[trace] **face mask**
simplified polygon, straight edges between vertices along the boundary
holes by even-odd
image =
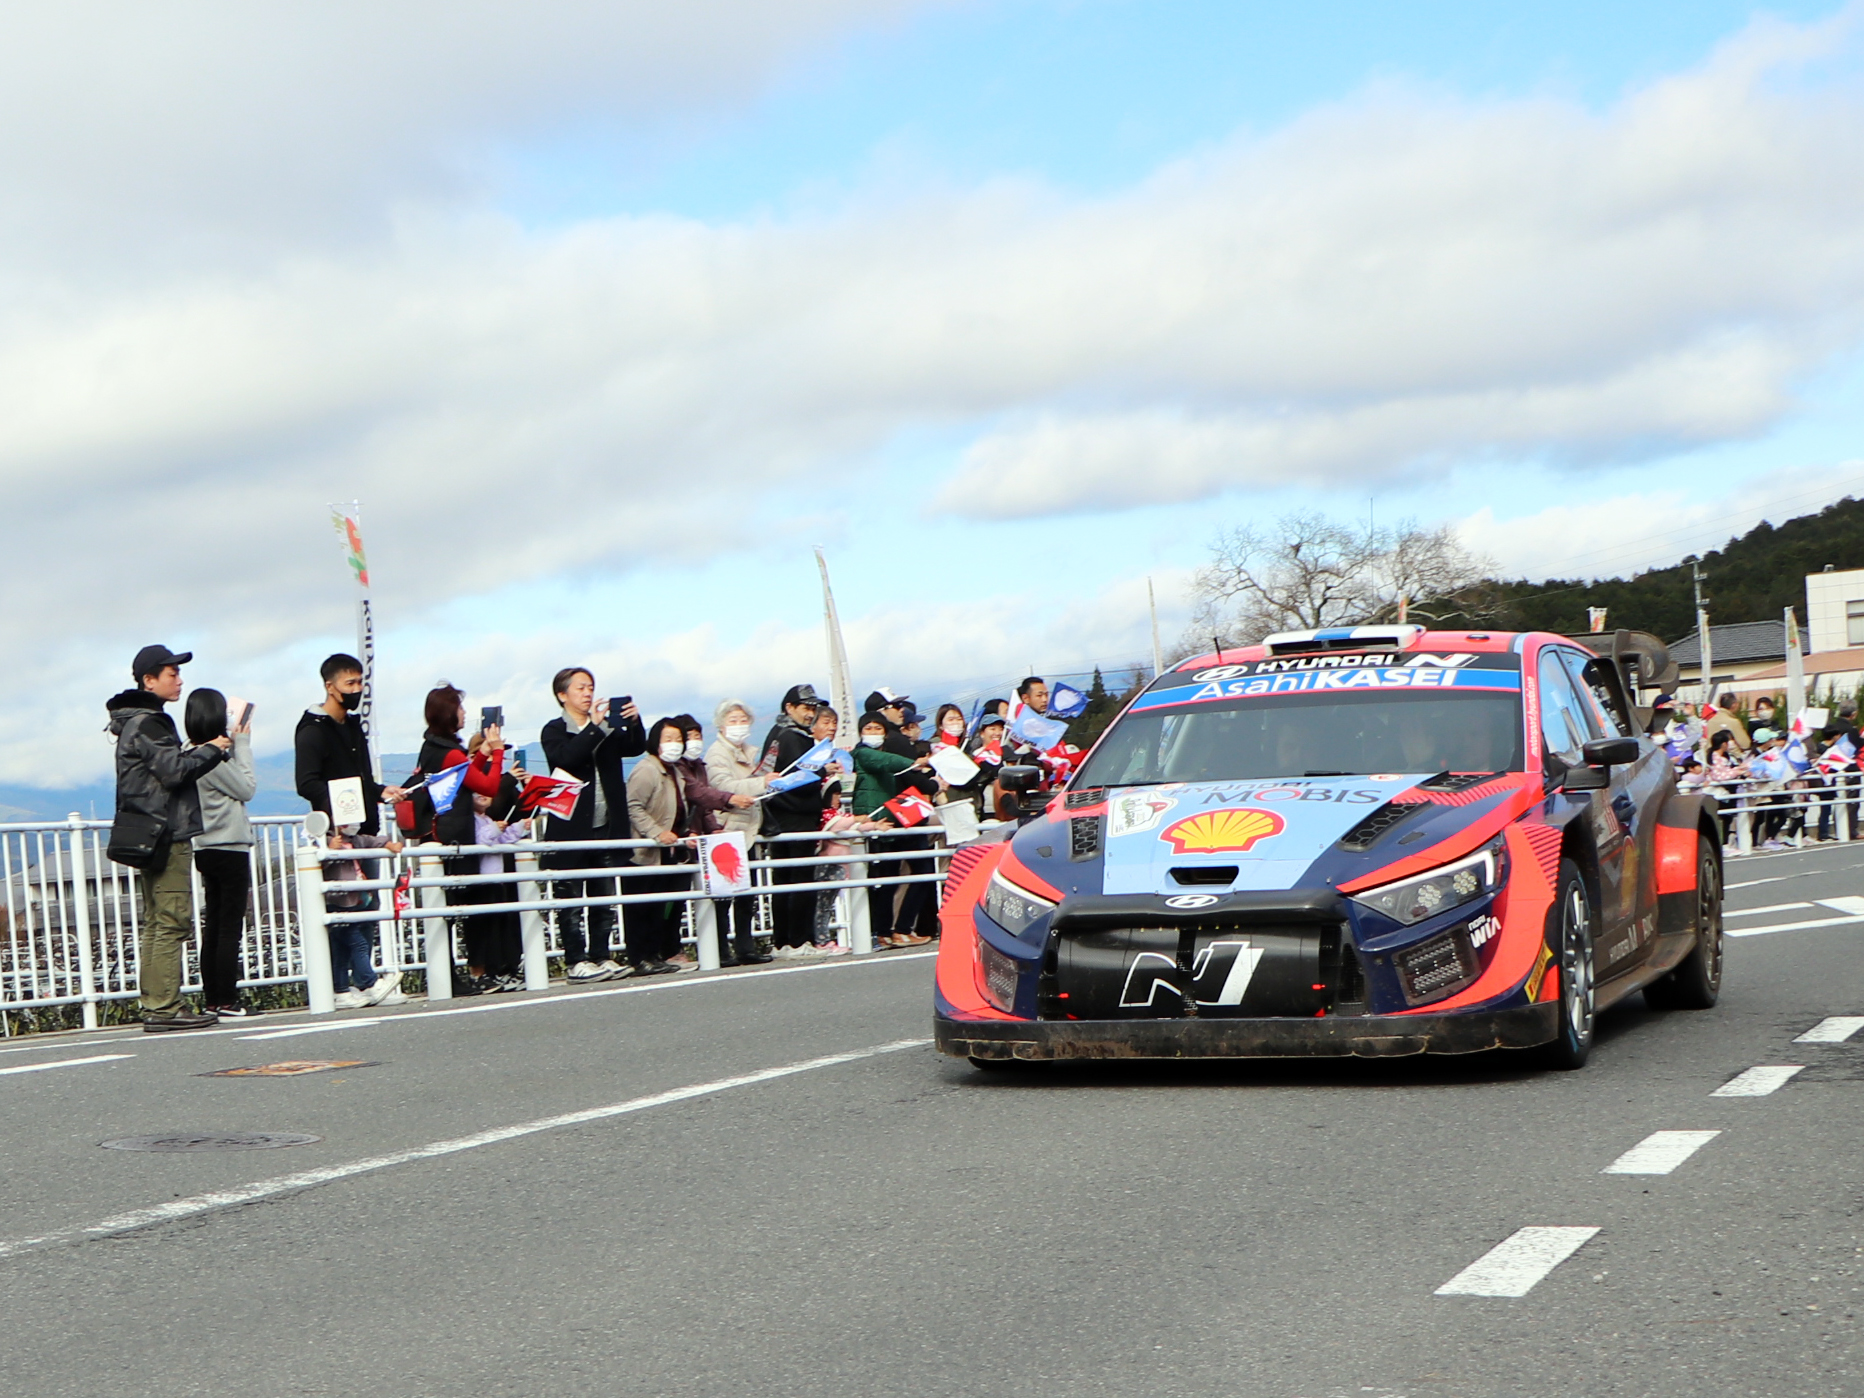
[[[745,723],[734,723],[725,725],[722,731],[727,740],[736,745],[741,745],[748,739],[750,732],[750,725]]]
[[[684,756],[690,759],[698,759],[704,756],[704,742],[698,738],[686,742],[684,746]]]
[[[683,743],[662,743],[658,749],[658,755],[664,763],[671,764],[678,761],[683,757],[685,749]]]
[[[961,735],[966,727],[961,719],[953,719],[946,722],[943,726],[943,732],[954,736]]]
[[[359,690],[354,692],[339,693],[339,700],[342,707],[347,711],[357,711],[362,703],[362,694]]]
[[[874,748],[880,748],[885,740],[884,734],[871,734],[863,733],[861,737],[861,743],[866,746]]]

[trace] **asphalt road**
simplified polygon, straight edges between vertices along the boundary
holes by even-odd
[[[759,971],[329,1017],[279,1016],[196,1036],[68,1035],[0,1047],[5,1160],[0,1199],[0,1379],[12,1394],[503,1395],[1451,1395],[1838,1394],[1864,1389],[1857,1317],[1864,1300],[1864,1180],[1856,1106],[1864,1071],[1864,1027],[1835,1024],[1821,1043],[1794,1042],[1828,1017],[1864,1016],[1863,845],[1748,858],[1729,867],[1732,939],[1722,1006],[1706,1013],[1651,1014],[1638,1000],[1605,1016],[1592,1064],[1577,1074],[1539,1074],[1510,1059],[1067,1069],[984,1075],[930,1051],[928,956]],[[165,1154],[99,1149],[106,1138],[209,1130],[303,1132],[324,1139],[291,1149]],[[368,1065],[291,1078],[198,1076],[219,1069],[315,1058]],[[1713,1095],[1754,1067],[1801,1068],[1763,1095]]]

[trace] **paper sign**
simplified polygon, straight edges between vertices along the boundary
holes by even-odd
[[[980,770],[977,764],[956,747],[940,744],[935,746],[929,758],[930,767],[939,777],[952,786],[963,786],[972,780]]]
[[[337,827],[364,824],[367,819],[367,811],[361,778],[357,777],[332,779],[328,784],[332,824]]]
[[[743,832],[733,832],[700,837],[700,867],[703,893],[711,897],[730,897],[750,892],[751,875]]]
[[[968,800],[955,800],[937,808],[937,819],[946,832],[949,843],[954,845],[967,843],[977,837],[980,828],[975,806]]]

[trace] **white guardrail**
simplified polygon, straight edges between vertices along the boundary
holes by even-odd
[[[239,984],[243,987],[302,985],[313,1013],[333,1009],[327,922],[383,924],[374,955],[378,971],[425,970],[429,999],[452,998],[454,968],[465,966],[457,925],[468,915],[516,911],[520,916],[526,990],[547,988],[549,957],[562,955],[554,911],[578,907],[617,906],[635,903],[682,902],[681,940],[708,970],[720,963],[712,900],[697,889],[697,865],[631,865],[541,869],[540,857],[664,847],[650,841],[523,842],[497,846],[410,845],[399,854],[357,849],[331,851],[304,838],[302,817],[254,817],[251,886]],[[97,1027],[99,1003],[136,999],[141,911],[135,871],[111,862],[105,854],[111,823],[71,817],[64,823],[0,824],[0,870],[6,894],[0,910],[0,1020],[12,1032],[5,1012],[77,1005],[86,1029]],[[808,832],[755,841],[750,862],[758,936],[769,936],[771,893],[836,892],[832,929],[857,955],[872,951],[867,887],[941,882],[953,847],[944,844],[942,827],[930,823],[904,830],[833,834],[851,853],[769,859],[770,844],[818,843],[826,837]],[[377,877],[340,882],[343,892],[377,891],[381,909],[325,911],[323,863],[333,860],[374,861]],[[515,855],[515,873],[448,875],[442,860],[479,854]],[[515,885],[518,899],[494,904],[447,903],[447,892],[476,884]],[[773,885],[772,870],[846,865],[853,877]],[[203,904],[197,873],[194,898],[196,934],[183,961],[183,992],[199,993],[199,915]],[[695,887],[674,892],[627,893],[630,878],[690,873]],[[619,880],[616,892],[574,899],[553,898],[556,881]],[[871,861],[933,862],[933,872],[860,878]],[[397,914],[393,890],[405,874],[410,895],[407,911]]]
[[[1766,782],[1753,779],[1705,783],[1695,790],[1715,797],[1725,823],[1729,853],[1744,855],[1763,845],[1770,835],[1797,848],[1809,835],[1847,842],[1859,837],[1859,801],[1864,798],[1864,774],[1854,771],[1828,775],[1815,772],[1784,782]]]

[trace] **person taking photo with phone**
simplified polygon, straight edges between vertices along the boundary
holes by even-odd
[[[244,1018],[252,1013],[241,1000],[238,986],[250,886],[253,835],[246,804],[258,793],[252,753],[248,704],[239,722],[230,720],[226,696],[215,688],[200,688],[188,695],[184,711],[184,729],[191,745],[210,745],[218,737],[230,737],[233,745],[228,759],[203,774],[197,781],[203,828],[193,839],[193,853],[203,898],[200,921],[200,960],[204,1009],[220,1018]]]

